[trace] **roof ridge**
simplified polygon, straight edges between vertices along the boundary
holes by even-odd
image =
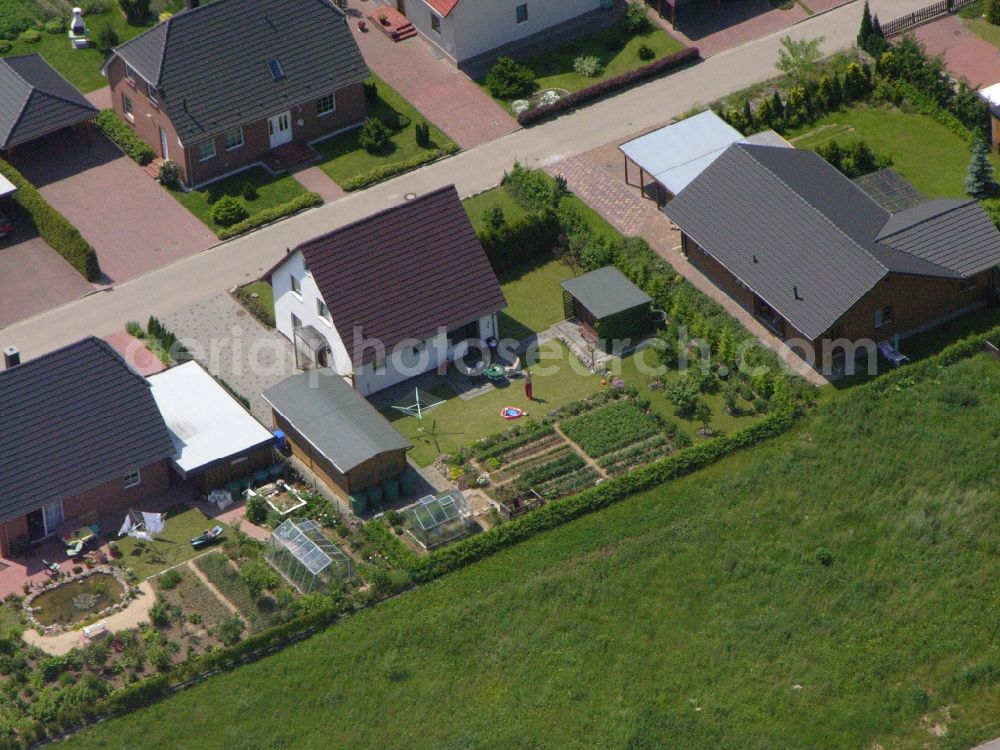
[[[28,94],[25,98],[5,137],[5,140],[0,145],[6,147],[7,139],[16,131],[17,127],[25,113],[32,97],[36,92],[35,87],[26,80],[20,74],[16,69],[8,64],[4,64],[28,89]]]
[[[148,380],[134,371],[125,361],[119,353],[107,342],[94,335],[90,335],[71,343],[32,358],[14,367],[0,371],[0,383],[11,373],[21,374],[27,369],[34,369],[47,363],[54,357],[84,345],[96,346],[112,356],[116,362],[128,373],[148,386]]]
[[[395,205],[384,208],[376,212],[304,241],[289,250],[288,255],[295,252],[304,250],[306,246],[311,245],[340,233],[365,224],[371,223],[383,217],[404,207],[417,205],[430,198],[452,189],[458,194],[454,182],[419,195],[414,198]],[[282,258],[279,264],[286,259]]]
[[[957,198],[935,198],[920,204],[906,209],[895,214],[891,214],[876,237],[876,242],[882,242],[903,232],[911,230],[916,227],[923,225],[930,221],[938,218],[944,214],[963,208],[978,201],[973,198],[965,199]],[[960,202],[913,223],[900,228],[888,234],[883,235],[882,232],[889,223],[894,217],[909,211],[915,210],[939,201],[960,201]]]
[[[880,267],[886,274],[891,270],[886,266],[867,249],[853,239],[839,226],[826,215],[807,200],[796,190],[773,171],[765,164],[753,156],[745,147],[743,151],[771,176],[784,186],[815,214],[819,216],[851,244],[859,249]],[[742,144],[738,143],[733,146],[750,146],[754,148],[780,148],[769,146],[758,146],[754,144]],[[847,180],[871,201],[875,203],[868,195],[851,181]],[[812,153],[816,158],[823,159],[817,153],[803,150],[802,153]]]
[[[34,92],[50,98],[59,100],[77,107],[84,107],[79,101],[75,101],[59,94],[47,91],[43,91],[36,88]],[[86,103],[90,104],[89,99]],[[95,106],[93,110],[97,111]],[[93,107],[92,103],[90,106]]]

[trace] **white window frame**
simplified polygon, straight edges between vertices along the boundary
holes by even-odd
[[[128,82],[135,86],[136,82],[135,77],[135,72],[133,68],[126,62],[124,65],[125,72],[125,76]]]
[[[316,105],[317,116],[326,116],[336,111],[336,97],[334,91],[328,94],[318,98],[315,103]],[[321,111],[320,105],[326,99],[330,100],[331,104],[330,108],[325,110]]]
[[[136,469],[123,477],[123,485],[124,489],[130,489],[140,485],[141,483],[141,469]]]
[[[134,123],[134,107],[131,98],[126,94],[122,92],[122,107],[125,118]]]
[[[290,286],[291,292],[297,296],[301,301],[302,297],[301,281],[293,274],[289,274],[290,282]]]
[[[227,131],[224,135],[224,146],[227,151],[231,151],[240,148],[244,145],[244,136],[242,127],[238,127]],[[238,135],[238,143],[230,144],[230,137],[233,133]]]
[[[432,11],[430,14],[431,18],[430,23],[431,31],[440,36],[442,32],[441,31],[441,25],[442,17]]]
[[[330,314],[329,309],[324,300],[317,298],[316,301],[316,308],[318,317],[328,325],[332,325],[332,318]]]
[[[154,86],[147,82],[146,85],[147,92],[147,96],[152,104],[155,106],[158,106],[159,101],[156,94],[156,90]]]
[[[525,23],[529,21],[528,4],[523,2],[515,7],[515,20],[518,25]],[[522,8],[524,14],[522,19],[521,16]]]
[[[383,374],[386,369],[386,358],[384,353],[376,353],[373,362],[373,370],[374,374]]]
[[[46,537],[56,533],[58,527],[65,519],[62,499],[48,504],[42,507],[43,526]]]
[[[216,156],[216,151],[214,138],[201,142],[196,145],[198,161],[203,162],[210,160]],[[211,147],[211,153],[205,157],[203,154],[203,148],[206,144]]]

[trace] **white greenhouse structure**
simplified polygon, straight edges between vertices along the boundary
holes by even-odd
[[[457,489],[438,496],[428,495],[402,510],[409,533],[423,546],[429,549],[469,534],[476,526],[470,504],[463,494]]]
[[[267,557],[276,570],[302,593],[308,593],[319,588],[327,588],[333,579],[348,582],[355,576],[350,558],[322,533],[320,526],[314,520],[289,518],[273,531],[268,543]]]

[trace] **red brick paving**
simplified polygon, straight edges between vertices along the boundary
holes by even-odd
[[[649,16],[685,45],[698,47],[703,59],[788,27],[808,17],[806,12],[798,3],[786,10],[774,8],[768,0],[721,0],[721,7],[717,11],[714,2],[692,3],[679,6],[677,12],[677,30],[672,29],[669,17],[660,20],[654,11]],[[841,4],[849,0],[822,0],[819,4],[832,3]],[[818,10],[807,0],[806,4],[814,10]]]
[[[370,3],[350,0],[349,5],[352,12],[351,27],[370,68],[464,149],[470,148],[493,140],[519,128],[514,119],[470,79],[451,64],[433,56],[430,44],[418,37],[395,43],[375,29],[363,34],[357,27],[358,13],[370,10]]]
[[[294,170],[291,173],[295,180],[308,190],[319,194],[325,202],[332,202],[346,195],[345,191],[330,178],[323,170],[316,166],[312,166]]]
[[[12,153],[12,161],[52,205],[72,222],[96,249],[102,270],[110,282],[120,282],[203,250],[218,242],[209,230],[94,127],[90,127],[84,136],[69,130],[40,139]]]
[[[0,328],[93,292],[94,288],[86,279],[22,221],[15,220],[15,233],[0,240]]]
[[[915,29],[915,34],[925,45],[928,52],[935,55],[943,54],[948,69],[957,76],[965,77],[975,89],[979,89],[1000,82],[1000,51],[968,29],[958,16],[948,16]]]
[[[101,337],[120,354],[134,371],[143,376],[155,374],[166,369],[162,362],[149,350],[141,340],[132,336],[124,330],[121,330]]]
[[[111,95],[109,86],[105,86],[92,92],[85,94],[85,98],[92,104],[99,109],[106,109],[111,108]]]

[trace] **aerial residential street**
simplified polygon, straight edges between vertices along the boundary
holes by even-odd
[[[773,76],[781,32],[720,54],[698,64],[541,125],[519,131],[415,171],[156,270],[122,284],[14,324],[0,331],[0,348],[15,344],[28,359],[92,334],[102,335],[119,327],[126,321],[164,313],[252,279],[269,267],[289,248],[304,240],[400,202],[409,193],[420,194],[452,182],[464,197],[496,185],[515,158],[531,166],[546,166],[667,121],[697,106]],[[855,41],[862,5],[857,1],[803,21],[786,32],[796,40],[824,36],[824,55],[849,47]],[[923,0],[874,0],[872,7],[884,20],[902,16],[924,5]]]

